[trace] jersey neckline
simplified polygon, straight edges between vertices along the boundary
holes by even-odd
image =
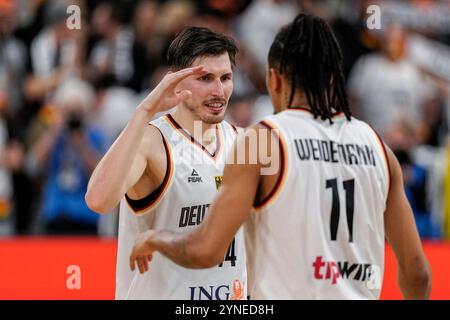
[[[310,109],[303,106],[291,106],[282,111],[301,111],[306,112],[314,116],[313,112]],[[340,111],[341,112],[335,112],[332,114],[332,118],[344,115],[344,112]]]
[[[217,160],[218,157],[222,150],[222,136],[220,128],[220,124],[216,124],[216,148],[214,153],[210,153],[206,147],[195,139],[190,133],[186,130],[175,120],[171,114],[167,114],[165,117],[169,124],[188,141],[200,149],[213,160]]]

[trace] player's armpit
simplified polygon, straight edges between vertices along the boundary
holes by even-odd
[[[406,299],[425,299],[429,298],[431,287],[431,271],[427,260],[422,248],[420,239],[415,222],[412,210],[406,197],[404,190],[402,171],[398,161],[390,149],[386,147],[387,151],[391,176],[391,187],[389,192],[385,214],[385,232],[387,240],[394,251],[398,262],[398,279],[400,288],[403,294]]]

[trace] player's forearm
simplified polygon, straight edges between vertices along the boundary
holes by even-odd
[[[186,268],[199,269],[212,267],[220,263],[221,258],[209,250],[205,242],[195,240],[196,235],[192,233],[177,233],[169,231],[156,231],[148,239],[150,246],[174,262]]]
[[[132,167],[133,162],[139,150],[139,147],[151,116],[148,112],[138,108],[129,122],[126,127],[95,168],[90,179],[86,196],[86,201],[89,207],[98,212],[102,213],[106,213],[116,206],[123,196],[126,191],[126,181]]]
[[[405,299],[420,300],[429,299],[431,288],[431,272],[428,265],[421,268],[415,269],[414,271],[407,273],[399,269],[398,278],[400,288]]]

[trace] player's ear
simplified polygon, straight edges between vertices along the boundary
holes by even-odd
[[[268,86],[270,86],[271,91],[274,92],[280,92],[282,84],[282,80],[281,76],[277,70],[273,68],[269,68],[268,73]]]

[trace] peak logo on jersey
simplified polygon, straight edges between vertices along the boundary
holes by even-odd
[[[317,280],[330,280],[332,285],[335,285],[339,279],[348,279],[357,281],[366,282],[372,283],[376,278],[381,276],[378,271],[376,267],[370,264],[366,264],[354,263],[352,264],[347,261],[341,261],[337,262],[333,261],[323,261],[323,256],[317,256],[315,261],[312,264],[314,271],[314,278]]]
[[[223,176],[215,176],[215,181],[217,190],[219,190],[219,189],[221,185],[223,180]]]
[[[242,300],[244,297],[244,289],[240,281],[236,279],[234,280],[232,285],[207,286],[207,287],[200,286],[196,287],[189,287],[190,291],[190,300]]]
[[[193,169],[190,177],[188,177],[188,183],[197,183],[202,182],[202,178],[195,169]]]

